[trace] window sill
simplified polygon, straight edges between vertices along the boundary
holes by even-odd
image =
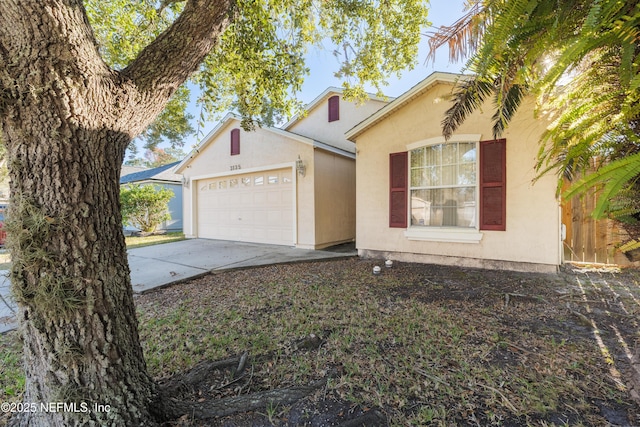
[[[408,240],[431,241],[438,242],[461,243],[479,243],[484,234],[475,229],[436,228],[418,227],[410,227],[404,232],[405,236]]]

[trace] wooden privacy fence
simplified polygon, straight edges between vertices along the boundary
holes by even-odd
[[[621,228],[616,221],[607,219],[595,220],[591,215],[597,201],[598,195],[594,189],[583,196],[577,196],[568,201],[564,201],[562,205],[562,222],[565,226],[564,253],[565,262],[601,263],[608,264],[630,264],[629,260],[616,248],[624,239],[625,232]],[[567,183],[564,188],[568,188]]]

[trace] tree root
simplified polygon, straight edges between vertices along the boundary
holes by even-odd
[[[170,396],[174,396],[184,389],[194,387],[204,381],[212,371],[227,369],[236,368],[234,376],[238,375],[242,372],[238,372],[241,363],[244,370],[244,364],[247,358],[246,353],[242,355],[222,360],[216,361],[207,361],[199,363],[187,372],[175,375],[169,379],[160,382],[159,387],[163,395]]]
[[[207,419],[227,416],[237,413],[263,409],[269,405],[282,406],[289,405],[311,394],[326,384],[326,379],[322,379],[305,386],[300,386],[256,392],[251,394],[230,397],[212,400],[189,400],[176,398],[181,392],[193,389],[202,383],[206,381],[212,371],[226,369],[232,369],[235,376],[241,375],[245,367],[248,355],[246,353],[240,356],[218,361],[209,361],[200,363],[188,372],[173,377],[158,384],[158,400],[153,411],[158,419],[162,421],[175,420],[185,415],[197,419]]]
[[[291,404],[309,395],[326,384],[325,380],[319,380],[307,386],[299,386],[253,393],[248,395],[244,395],[203,402],[183,401],[172,398],[164,399],[163,404],[164,418],[168,420],[176,419],[184,415],[188,415],[197,419],[207,419],[227,416],[241,412],[246,412],[259,409],[263,409],[269,405],[278,406],[283,406]]]

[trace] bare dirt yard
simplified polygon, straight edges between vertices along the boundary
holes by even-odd
[[[371,269],[381,261],[350,259],[338,261],[279,265],[213,274],[136,297],[141,333],[149,370],[162,383],[176,385],[175,394],[192,401],[221,401],[221,408],[231,408],[239,402],[244,411],[199,421],[187,415],[167,426],[404,426],[408,425],[513,426],[640,426],[640,408],[629,397],[630,358],[640,340],[640,272],[635,270],[609,270],[566,268],[558,274],[532,274],[399,263],[374,276]],[[301,400],[278,403],[275,398],[281,390],[297,393]],[[1,351],[17,351],[9,335],[0,339]],[[205,361],[228,360],[213,372]],[[192,372],[189,381],[179,382],[183,372]],[[253,394],[255,405],[243,399]],[[19,400],[19,392],[9,398]]]

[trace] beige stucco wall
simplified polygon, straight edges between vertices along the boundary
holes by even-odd
[[[374,113],[387,104],[386,102],[375,100],[369,100],[362,104],[344,101],[341,94],[334,93],[330,93],[307,112],[307,116],[300,119],[287,128],[288,131],[314,139],[321,142],[328,143],[342,149],[353,153],[355,149],[353,142],[347,140],[345,136],[346,132],[366,118]],[[340,95],[339,112],[339,120],[331,122],[328,121],[328,98],[334,95]]]
[[[240,130],[240,155],[230,156],[230,130],[241,127],[238,120],[232,119],[223,126],[212,141],[205,146],[187,165],[182,171],[183,176],[189,180],[206,178],[222,174],[226,175],[247,173],[259,169],[265,169],[274,167],[293,166],[299,155],[308,169],[305,177],[295,174],[297,211],[296,225],[297,245],[303,247],[311,247],[315,245],[314,195],[314,150],[311,145],[259,128],[251,132]],[[197,220],[195,216],[196,205],[197,183],[191,182],[189,188],[184,190],[184,232],[189,237],[198,237],[196,228]]]
[[[438,84],[357,137],[357,220],[356,243],[362,256],[385,256],[393,259],[484,267],[491,267],[530,270],[553,270],[561,262],[560,225],[559,205],[555,196],[556,180],[553,175],[545,176],[533,184],[536,174],[534,168],[539,138],[546,125],[543,120],[534,120],[532,102],[523,105],[503,136],[507,140],[507,182],[506,231],[481,231],[482,237],[479,243],[457,243],[408,240],[403,229],[389,228],[389,153],[407,151],[407,146],[425,139],[441,136],[441,123],[444,112],[451,104],[442,98],[451,92],[451,85]],[[456,134],[481,134],[480,140],[492,140],[491,122],[492,108],[488,105],[481,111],[475,113],[457,130]]]
[[[316,248],[322,248],[337,244],[355,240],[355,222],[356,218],[355,211],[355,160],[343,157],[320,149],[315,149],[315,162],[316,167],[315,174],[315,218]]]

